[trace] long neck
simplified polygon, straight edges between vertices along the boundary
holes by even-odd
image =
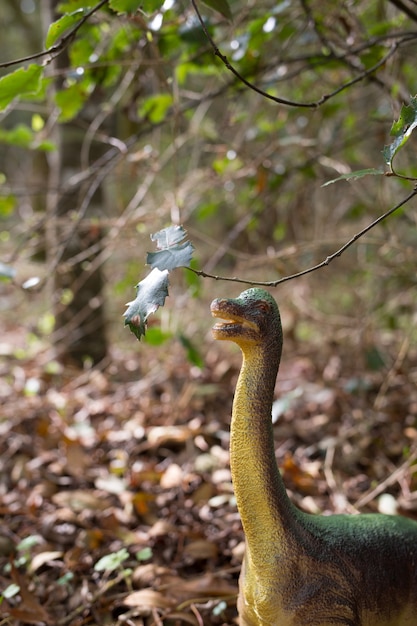
[[[273,342],[268,346],[243,349],[243,362],[237,385],[233,406],[231,429],[230,458],[232,477],[237,504],[245,533],[248,551],[253,561],[257,561],[264,568],[271,556],[271,547],[277,557],[277,551],[286,551],[285,541],[294,518],[297,514],[287,495],[284,484],[276,464],[271,416],[271,412],[275,382],[279,364],[281,345]]]

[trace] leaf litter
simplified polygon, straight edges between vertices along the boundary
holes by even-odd
[[[146,369],[137,356],[135,380],[123,354],[106,370],[81,373],[57,367],[54,374],[47,373],[40,359],[16,359],[10,349],[0,367],[0,593],[2,618],[9,624],[66,625],[232,625],[237,623],[236,604],[237,582],[245,546],[231,484],[228,451],[231,402],[240,360],[238,355],[227,356],[216,346],[207,348],[205,367],[195,368],[178,345],[174,350],[150,353]],[[319,367],[314,354],[285,360],[276,386],[275,429],[277,459],[291,497],[303,509],[312,512],[354,512],[358,500],[367,507],[361,510],[378,510],[379,496],[391,496],[396,509],[417,519],[417,390],[417,358],[411,354],[398,371],[358,372],[355,364],[343,378],[337,356],[329,348],[327,362]],[[37,380],[36,392],[28,393],[27,380]]]

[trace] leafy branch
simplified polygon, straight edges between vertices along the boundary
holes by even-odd
[[[412,132],[417,126],[417,96],[412,97],[408,106],[404,105],[402,106],[399,119],[393,123],[390,133],[395,139],[390,145],[385,147],[383,151],[384,160],[390,169],[390,174],[402,178],[409,180],[415,180],[415,178],[408,177],[397,173],[394,169],[393,165],[393,161],[399,150],[403,147],[410,137]]]
[[[196,0],[190,0],[195,11],[204,33],[213,50],[214,55],[218,57],[229,71],[241,82],[250,89],[265,98],[282,105],[299,108],[309,108],[316,109],[335,96],[359,82],[372,75],[390,59],[396,51],[399,45],[399,42],[394,42],[387,53],[376,63],[371,67],[361,72],[359,75],[343,84],[331,92],[322,95],[318,100],[309,102],[295,101],[275,96],[258,87],[249,81],[233,66],[225,55],[221,52],[210,33],[198,7]]]
[[[410,97],[410,105],[402,105],[398,120],[394,121],[389,134],[395,139],[392,143],[384,147],[382,152],[385,163],[389,168],[387,172],[380,168],[370,168],[347,173],[336,178],[326,182],[323,186],[329,185],[341,180],[348,180],[361,178],[367,175],[377,175],[394,176],[403,180],[416,181],[416,176],[408,176],[399,173],[394,169],[393,162],[400,149],[407,143],[413,131],[417,126],[417,96]]]
[[[200,277],[244,284],[268,287],[275,287],[282,283],[301,277],[323,268],[339,257],[358,240],[379,224],[404,206],[417,195],[417,184],[415,184],[413,190],[403,199],[354,235],[343,245],[333,253],[320,262],[299,272],[271,281],[261,281],[216,275],[190,267],[194,246],[187,238],[187,234],[183,227],[172,225],[150,236],[155,243],[158,251],[148,253],[146,262],[152,269],[151,273],[136,285],[136,299],[126,304],[128,308],[124,314],[125,322],[139,340],[145,335],[147,318],[165,303],[169,285],[168,272],[177,267],[184,267]],[[392,163],[399,150],[405,145],[417,124],[417,95],[410,99],[410,104],[402,106],[399,118],[392,124],[391,131],[394,141],[383,149],[384,159],[389,168],[385,175],[398,177],[402,179],[416,180],[413,178],[397,174],[394,169]],[[379,175],[385,172],[381,169],[367,169],[347,174],[327,182],[325,186],[342,179],[359,178],[369,174]]]
[[[127,304],[128,308],[124,314],[126,324],[139,340],[145,333],[147,320],[150,314],[155,312],[159,307],[164,305],[168,290],[169,282],[168,277],[169,271],[177,267],[189,267],[193,253],[194,247],[190,241],[184,241],[187,234],[182,226],[171,225],[167,228],[161,230],[151,236],[151,240],[155,242],[158,250],[147,254],[147,264],[153,268],[150,274],[136,285],[136,298]]]
[[[139,340],[145,335],[147,318],[165,303],[165,299],[168,294],[168,277],[169,271],[177,267],[184,267],[200,277],[249,285],[254,286],[275,287],[285,282],[304,276],[327,266],[334,260],[339,257],[358,240],[379,224],[397,211],[417,195],[417,184],[414,189],[402,200],[381,215],[357,233],[341,247],[318,264],[291,275],[286,276],[274,281],[260,281],[215,275],[190,267],[194,247],[190,241],[184,241],[187,234],[182,226],[170,226],[150,236],[157,243],[158,251],[147,254],[147,264],[153,268],[150,274],[136,285],[137,294],[135,300],[127,304],[128,308],[124,314],[126,324]]]
[[[78,31],[89,18],[101,8],[109,2],[109,0],[102,0],[88,11],[84,12],[82,18],[80,15],[83,10],[76,11],[72,14],[67,14],[52,24],[49,29],[47,39],[50,44],[46,49],[33,54],[6,62],[0,63],[0,68],[6,68],[10,67],[45,57],[51,57],[48,62],[63,51],[73,39],[75,35]],[[62,32],[74,23],[76,21],[76,26],[64,35],[58,35],[58,33]],[[74,16],[77,19],[70,20],[70,16]],[[57,37],[53,39],[53,33],[56,33]],[[55,43],[59,38],[59,41],[56,45]],[[78,12],[78,16],[74,15]]]
[[[0,78],[0,111],[5,109],[18,97],[35,95],[40,91],[45,67],[71,43],[79,30],[92,15],[109,2],[109,0],[101,0],[97,5],[90,9],[82,8],[66,14],[50,25],[46,37],[46,45],[47,49],[31,55],[0,64],[0,68],[7,68],[17,64],[24,64],[28,62],[47,57],[42,64],[31,63],[25,67],[21,67]]]

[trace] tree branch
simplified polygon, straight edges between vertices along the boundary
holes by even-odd
[[[410,18],[414,21],[417,22],[417,13],[415,12],[409,7],[401,0],[389,0],[395,7],[404,13]]]
[[[385,56],[370,68],[361,72],[358,76],[339,87],[330,93],[324,94],[316,101],[308,102],[293,101],[275,96],[261,89],[242,76],[221,52],[207,29],[201,14],[195,0],[190,0],[195,11],[204,33],[210,44],[215,54],[223,63],[228,70],[232,72],[235,77],[250,89],[262,96],[278,104],[298,108],[317,108],[333,97],[357,83],[370,76],[386,63],[389,58],[393,55],[399,45],[399,42],[394,42]]]
[[[102,0],[81,18],[74,28],[61,38],[57,44],[48,49],[21,58],[6,62],[0,64],[0,68],[6,68],[38,59],[46,56],[50,56],[51,60],[63,51],[73,39],[75,35],[84,23],[97,11],[102,7],[107,4],[109,0]]]
[[[332,254],[328,256],[321,262],[311,267],[291,275],[279,279],[275,281],[257,281],[241,279],[237,277],[224,277],[207,273],[202,270],[197,270],[189,267],[185,268],[201,277],[224,281],[240,283],[244,284],[271,287],[275,287],[284,282],[306,275],[322,268],[330,264],[335,258],[339,257],[359,239],[380,223],[386,219],[410,201],[413,197],[417,196],[417,185],[415,185],[412,191],[401,201],[393,207],[384,213],[357,233],[341,247]]]

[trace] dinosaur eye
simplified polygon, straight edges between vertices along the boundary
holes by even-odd
[[[264,312],[266,313],[270,311],[270,304],[265,301],[260,301],[257,306],[260,312]]]

